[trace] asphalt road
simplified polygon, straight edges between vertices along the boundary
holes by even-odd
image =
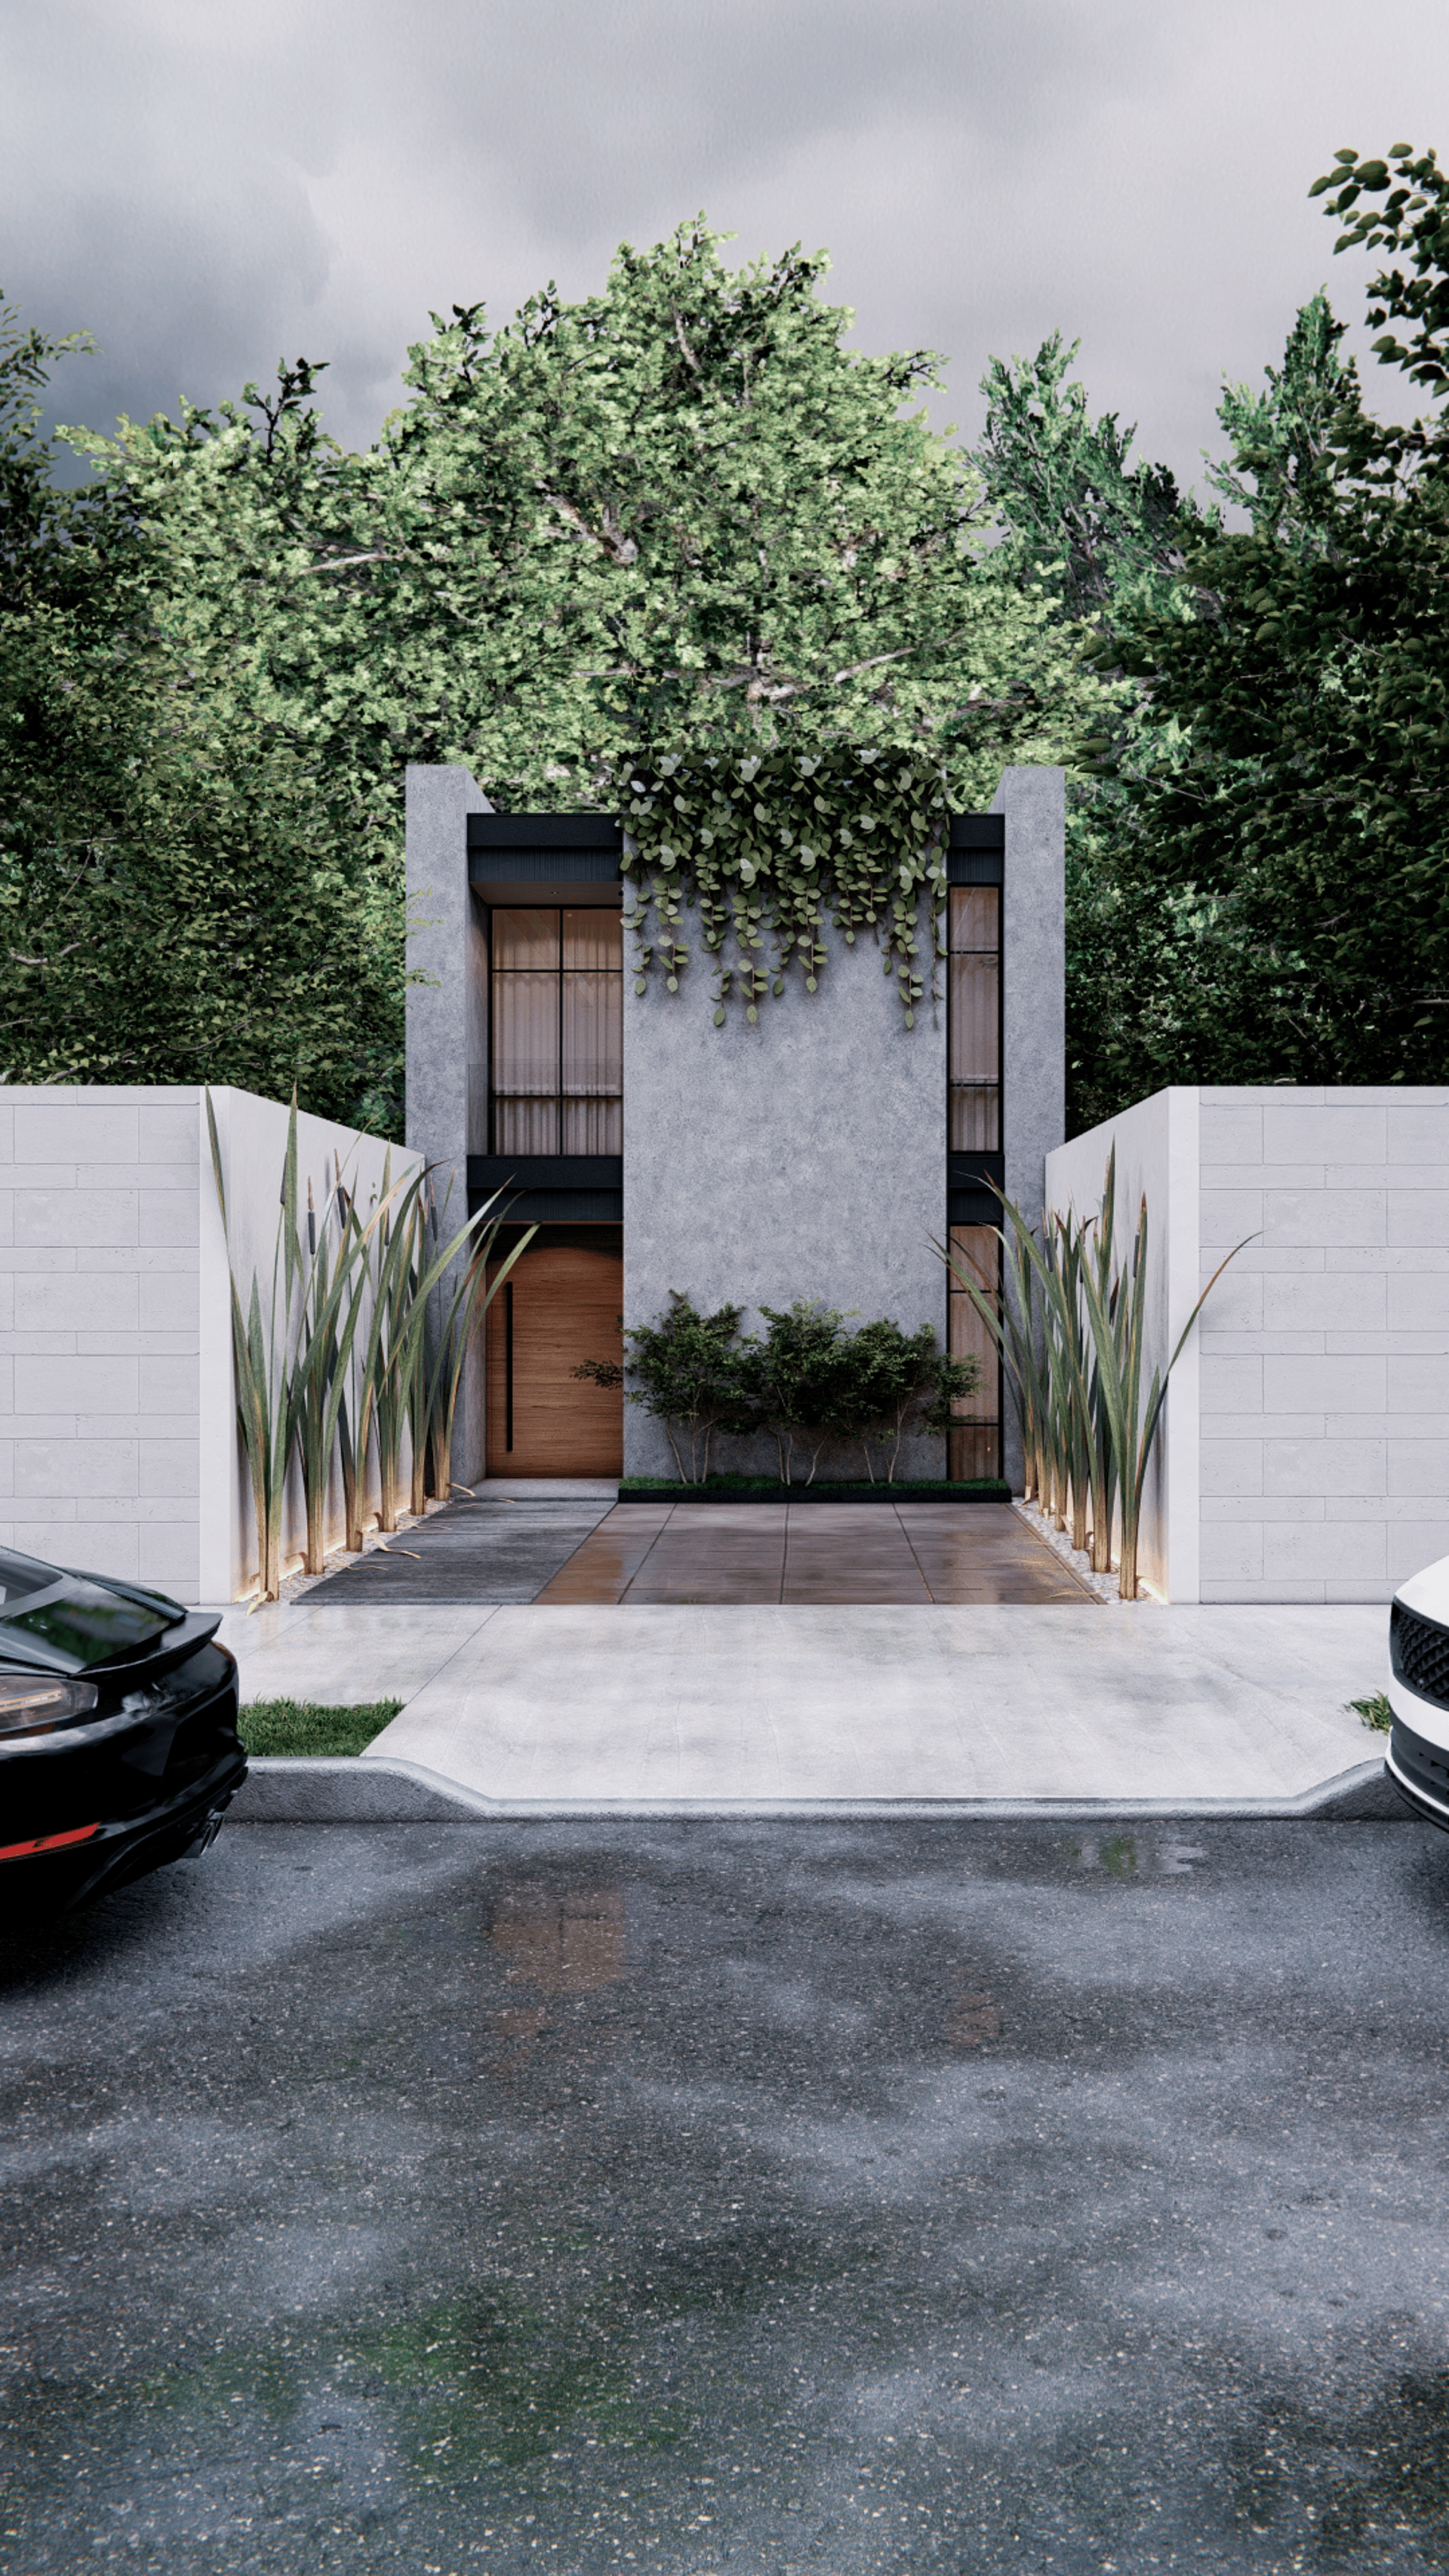
[[[3,1954],[5,2488],[0,2564],[9,2576],[70,2576],[89,2566],[192,2571],[687,2571],[687,2576],[1028,2571],[1442,2570],[1448,2563],[1449,1840],[1415,1824],[1177,1827],[232,1827],[211,1852]]]

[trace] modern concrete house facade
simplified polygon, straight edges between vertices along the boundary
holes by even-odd
[[[950,947],[936,1008],[920,1008],[909,1031],[875,948],[826,935],[827,961],[814,996],[793,985],[750,1026],[738,1012],[716,1030],[701,964],[637,992],[624,950],[621,827],[605,815],[508,816],[492,812],[465,769],[410,767],[406,782],[409,917],[424,924],[411,943],[407,1075],[407,1143],[467,1187],[471,1208],[500,1188],[540,1234],[495,1305],[462,1409],[454,1468],[459,1477],[673,1472],[662,1426],[570,1376],[578,1361],[618,1351],[617,1325],[650,1321],[677,1288],[701,1305],[786,1306],[800,1296],[913,1327],[930,1320],[957,1351],[979,1348],[980,1328],[931,1245],[947,1236],[987,1268],[995,1265],[993,1181],[1024,1205],[1041,1206],[1046,1154],[1064,1135],[1064,780],[1060,769],[1008,770],[988,814],[955,818],[948,852]],[[965,1477],[1020,1472],[992,1358],[981,1398],[948,1444],[922,1442],[908,1470]],[[680,935],[700,958],[687,914]]]

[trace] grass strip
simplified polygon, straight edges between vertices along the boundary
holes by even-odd
[[[343,1756],[360,1754],[401,1710],[403,1702],[390,1698],[373,1703],[331,1706],[278,1698],[247,1703],[240,1712],[240,1732],[248,1753],[259,1756]]]
[[[1363,1724],[1374,1731],[1389,1732],[1392,1726],[1392,1709],[1386,1693],[1381,1692],[1344,1704],[1347,1710],[1359,1715]]]

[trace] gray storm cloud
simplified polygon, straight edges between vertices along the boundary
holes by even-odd
[[[1192,479],[1223,374],[1251,378],[1278,355],[1295,307],[1325,279],[1341,316],[1359,319],[1365,261],[1332,261],[1332,232],[1304,192],[1337,146],[1437,141],[1422,120],[1449,72],[1449,17],[1421,0],[1386,0],[1366,48],[1361,14],[1344,0],[1229,0],[1171,8],[1125,0],[734,0],[729,8],[679,0],[443,0],[408,10],[370,0],[196,8],[191,0],[27,0],[4,10],[7,72],[0,112],[7,210],[0,284],[47,328],[91,327],[103,354],[65,371],[58,413],[106,429],[115,415],[215,401],[300,353],[330,361],[323,404],[335,435],[363,443],[401,393],[398,369],[432,309],[482,299],[498,319],[551,278],[569,295],[599,287],[617,241],[652,242],[701,208],[753,258],[800,241],[832,252],[832,291],[856,309],[861,347],[934,345],[950,358],[950,413],[972,430],[987,357],[1031,349],[1053,328],[1084,341],[1080,366],[1095,404],[1140,422],[1140,446]],[[1370,400],[1402,410],[1400,389],[1369,366]]]

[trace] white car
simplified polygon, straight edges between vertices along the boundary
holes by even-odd
[[[1388,1694],[1393,1720],[1386,1766],[1398,1787],[1424,1817],[1449,1832],[1449,1560],[1446,1556],[1420,1571],[1400,1587],[1391,1606],[1390,1631],[1391,1677]]]

